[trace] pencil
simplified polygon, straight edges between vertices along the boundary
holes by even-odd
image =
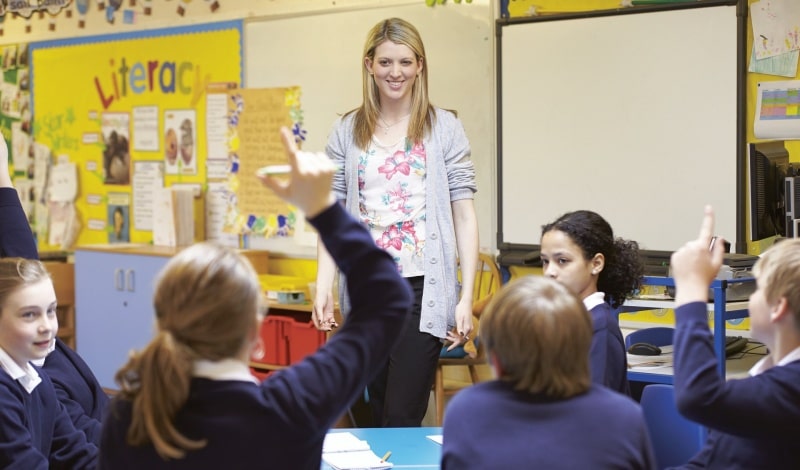
[[[270,165],[259,168],[256,173],[258,176],[264,176],[287,175],[291,173],[291,166],[287,164],[280,165]],[[341,170],[341,166],[335,165],[335,171],[337,172]]]
[[[387,462],[390,457],[392,453],[391,451],[387,451],[386,453],[381,459],[382,462]]]

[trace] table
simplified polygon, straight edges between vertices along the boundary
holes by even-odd
[[[442,427],[410,427],[408,428],[345,428],[331,429],[330,433],[341,432],[349,432],[359,438],[368,442],[372,450],[376,455],[381,456],[390,451],[392,453],[388,461],[394,464],[393,468],[440,469],[441,446],[425,436],[432,435],[442,435]],[[323,461],[321,470],[328,470],[332,468]]]

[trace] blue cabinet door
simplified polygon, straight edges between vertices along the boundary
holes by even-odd
[[[130,350],[143,348],[153,336],[155,321],[152,301],[155,276],[168,261],[167,257],[112,253],[86,250],[76,250],[75,256],[76,321],[77,341],[77,351],[88,364],[103,387],[114,389],[118,388],[113,379],[116,372],[128,359]]]

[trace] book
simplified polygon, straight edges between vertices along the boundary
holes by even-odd
[[[154,192],[153,211],[153,244],[161,246],[187,246],[192,244],[194,240],[194,210],[193,206],[194,192],[192,188],[184,187],[159,188]]]

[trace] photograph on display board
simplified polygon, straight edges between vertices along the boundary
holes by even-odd
[[[129,242],[129,207],[126,205],[118,205],[108,204],[108,225],[110,229],[109,232],[109,243],[125,243]]]
[[[196,139],[196,117],[195,110],[188,109],[184,110],[167,110],[164,117],[165,135],[165,158],[167,174],[175,174],[192,175],[197,174]]]
[[[130,118],[128,113],[102,113],[102,133],[104,142],[103,157],[103,172],[105,184],[126,185],[130,183],[130,157],[129,140],[130,132],[129,128]]]

